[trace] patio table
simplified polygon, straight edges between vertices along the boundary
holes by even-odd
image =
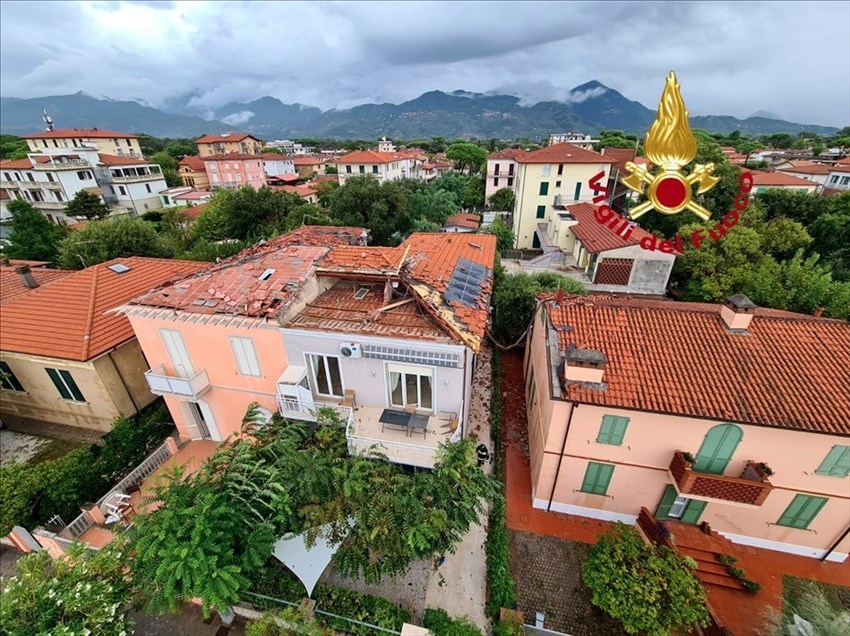
[[[381,414],[378,421],[382,423],[382,432],[385,426],[393,426],[404,427],[409,435],[413,429],[420,430],[423,432],[423,437],[427,435],[427,425],[429,417],[427,415],[423,415],[390,409],[384,409]]]

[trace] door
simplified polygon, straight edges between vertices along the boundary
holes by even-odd
[[[173,367],[177,376],[185,378],[191,377],[194,373],[194,369],[185,344],[179,331],[161,329],[161,333],[165,346]]]
[[[663,495],[655,514],[655,518],[661,520],[671,519],[690,524],[697,524],[707,504],[706,502],[692,499],[688,499],[679,495],[674,486],[668,485]]]
[[[388,365],[389,379],[390,405],[397,408],[403,408],[409,405],[413,405],[418,409],[433,410],[433,371],[427,368],[392,364]]]
[[[196,426],[198,428],[200,439],[211,439],[210,429],[203,412],[198,404],[191,401],[188,405]]]
[[[536,231],[535,232],[533,236],[532,247],[534,249],[540,249],[541,245],[541,243],[538,235]]]
[[[709,430],[700,448],[693,465],[693,470],[704,473],[722,475],[726,468],[743,436],[742,430],[737,426],[730,424],[724,424],[716,426]]]
[[[220,441],[221,439],[212,416],[212,412],[207,404],[202,401],[197,402],[181,402],[181,408],[188,435],[191,439],[196,440],[209,439]]]

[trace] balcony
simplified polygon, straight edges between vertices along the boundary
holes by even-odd
[[[64,210],[67,206],[67,202],[45,201],[30,201],[36,208],[43,210]]]
[[[147,173],[149,174],[127,175],[121,176],[110,174],[110,180],[114,183],[131,183],[148,181],[153,180],[163,180],[164,178],[161,173]]]
[[[20,182],[16,181],[0,180],[0,188],[9,189],[17,189]]]
[[[749,460],[739,478],[697,472],[692,469],[692,463],[685,458],[683,452],[677,450],[674,454],[669,467],[670,473],[680,494],[758,506],[762,505],[773,488],[767,476],[758,463]]]
[[[575,199],[573,196],[563,195],[555,195],[553,202],[553,206],[557,208],[566,208],[567,206],[576,204],[581,201]]]
[[[188,398],[192,400],[199,398],[210,389],[210,383],[205,370],[200,370],[188,377],[179,377],[167,371],[163,363],[144,373],[150,389],[152,393],[163,396]]]
[[[33,170],[37,170],[50,171],[62,169],[73,169],[86,168],[91,169],[91,163],[85,160],[67,160],[41,163],[33,166]]]
[[[58,189],[61,187],[59,183],[54,181],[22,181],[16,183],[17,186],[25,188],[41,189],[45,188],[54,189]]]

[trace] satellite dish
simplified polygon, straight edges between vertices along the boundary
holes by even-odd
[[[45,125],[47,131],[54,131],[54,125],[53,120],[48,114],[45,108],[42,109],[43,114],[42,118]]]

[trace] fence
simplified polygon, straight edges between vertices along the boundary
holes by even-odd
[[[97,501],[97,506],[102,506],[112,496],[117,493],[126,494],[129,489],[138,485],[151,474],[173,454],[167,442],[165,442],[157,448],[138,466],[134,469],[113,488]]]

